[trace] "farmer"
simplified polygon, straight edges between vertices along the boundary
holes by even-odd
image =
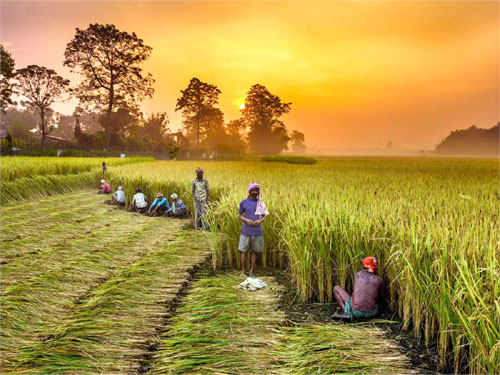
[[[357,272],[354,279],[354,290],[351,297],[344,289],[339,286],[334,286],[334,296],[344,312],[343,314],[334,314],[333,318],[371,318],[377,316],[379,306],[376,301],[381,301],[382,290],[383,284],[383,280],[376,274],[378,266],[378,261],[375,257],[371,256],[362,260],[364,270]]]
[[[111,194],[112,192],[111,187],[103,178],[101,181],[101,185],[102,189],[98,192],[101,194]]]
[[[122,186],[119,186],[117,190],[113,195],[112,198],[112,204],[116,204],[123,207],[125,206],[125,193]]]
[[[194,204],[195,222],[194,224],[195,230],[202,228],[204,225],[203,219],[206,214],[206,210],[209,199],[209,185],[208,180],[204,178],[204,173],[202,168],[198,168],[196,171],[197,178],[193,180],[192,185],[192,191]]]
[[[148,215],[153,216],[165,216],[166,213],[170,208],[168,201],[166,198],[164,198],[162,193],[157,193],[156,198],[151,205],[148,212]]]
[[[140,188],[136,188],[136,193],[133,197],[131,205],[133,210],[136,212],[140,213],[144,213],[146,211],[147,207],[147,199]]]
[[[107,168],[106,164],[103,160],[102,165],[102,178],[104,179],[106,174]]]
[[[168,216],[174,217],[181,218],[185,216],[187,212],[187,208],[183,201],[179,199],[177,194],[173,193],[171,196],[172,201],[172,205],[167,213]]]
[[[241,260],[242,274],[246,275],[245,271],[246,267],[247,253],[251,251],[251,263],[249,276],[254,278],[254,272],[257,254],[263,252],[264,248],[264,244],[262,227],[262,223],[269,213],[264,203],[260,198],[260,185],[255,182],[251,182],[248,188],[249,197],[240,202],[238,217],[243,223],[238,249],[241,253]]]

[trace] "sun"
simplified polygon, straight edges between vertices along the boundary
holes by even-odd
[[[245,108],[245,104],[243,103],[239,105],[240,110],[243,110]]]

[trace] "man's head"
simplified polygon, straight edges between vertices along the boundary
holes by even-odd
[[[378,267],[378,262],[377,258],[371,256],[363,259],[362,261],[364,268],[368,270],[370,272],[376,272],[376,271]]]
[[[142,193],[142,190],[139,188],[138,187],[135,191],[137,192],[135,193]]]
[[[174,194],[170,194],[172,195],[170,196],[173,201],[176,201],[178,199],[178,195],[176,193],[172,193]]]
[[[124,187],[120,186],[119,185],[118,190],[122,191],[124,189],[122,188]]]
[[[105,180],[104,179],[100,179],[102,180],[100,181],[101,185],[105,183]]]
[[[157,193],[156,198],[161,200],[163,198],[163,194],[161,193]]]
[[[250,198],[254,199],[258,199],[260,192],[260,186],[259,184],[255,182],[251,182],[248,188],[248,190]]]
[[[197,178],[201,180],[203,178],[203,174],[204,172],[202,168],[201,167],[197,169],[196,172]]]

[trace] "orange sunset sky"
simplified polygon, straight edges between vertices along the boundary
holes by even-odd
[[[32,64],[44,65],[55,70],[76,85],[79,78],[62,65],[64,49],[74,35],[75,27],[86,28],[91,23],[113,23],[121,30],[135,33],[154,49],[150,58],[142,67],[156,79],[154,98],[142,103],[143,112],[166,111],[170,119],[170,127],[175,130],[180,127],[181,114],[174,111],[176,99],[193,76],[217,86],[221,89],[220,105],[227,121],[239,118],[239,107],[251,85],[259,82],[286,101],[293,103],[291,113],[282,117],[289,129],[305,132],[307,146],[313,151],[330,152],[353,149],[382,149],[389,140],[400,150],[430,149],[452,130],[471,126],[492,127],[499,119],[499,2],[495,1],[379,1],[324,1],[320,2],[278,1],[203,1],[86,1],[2,1],[0,39],[15,60],[17,69]],[[77,102],[56,104],[55,110],[70,115]]]

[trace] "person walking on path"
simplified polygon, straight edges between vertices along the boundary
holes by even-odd
[[[112,203],[124,207],[125,205],[125,193],[122,186],[119,186],[118,188],[112,196]]]
[[[158,193],[155,200],[154,200],[149,209],[148,214],[151,216],[165,216],[167,211],[171,208],[170,207],[168,201],[163,195],[162,193]]]
[[[147,199],[140,188],[136,188],[136,193],[133,197],[131,205],[132,206],[132,210],[139,213],[143,213],[146,211],[147,205]]]
[[[266,218],[269,213],[264,202],[260,198],[260,185],[255,182],[251,182],[248,188],[248,197],[241,202],[239,208],[239,213],[238,218],[243,221],[243,225],[240,237],[238,249],[241,253],[241,260],[242,274],[246,276],[246,269],[247,253],[251,251],[250,277],[254,277],[254,273],[257,255],[257,253],[262,253],[264,249],[264,244],[262,227],[262,223]]]
[[[378,266],[378,260],[374,257],[370,256],[362,260],[364,270],[355,273],[353,293],[351,297],[344,289],[339,286],[334,286],[334,295],[344,313],[342,314],[334,314],[334,318],[346,319],[347,318],[373,318],[378,314],[379,306],[378,302],[382,301],[383,280],[376,274]]]
[[[185,216],[187,212],[187,208],[184,202],[177,197],[179,196],[175,193],[174,192],[171,196],[172,202],[171,206],[168,212],[167,213],[168,216],[174,217],[181,218]]]
[[[107,170],[106,162],[103,161],[102,164],[102,178],[104,179],[106,178],[106,174]]]
[[[200,229],[205,226],[204,219],[205,214],[206,216],[207,205],[209,201],[209,185],[208,180],[204,178],[204,173],[202,168],[198,168],[196,171],[197,178],[193,180],[192,185],[192,191],[193,197],[195,218],[194,219],[194,226],[195,230]]]
[[[101,194],[111,194],[112,192],[111,186],[103,179],[101,181],[101,187],[102,189],[98,192]]]

